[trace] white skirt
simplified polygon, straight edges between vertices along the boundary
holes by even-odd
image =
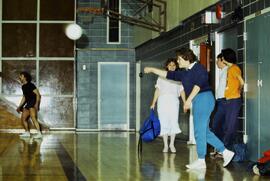
[[[158,101],[157,107],[158,115],[160,121],[161,129],[160,136],[166,135],[170,135],[174,134],[181,133],[181,129],[180,129],[178,121],[179,113],[179,98],[175,96],[167,95],[161,95],[163,96],[159,96]]]

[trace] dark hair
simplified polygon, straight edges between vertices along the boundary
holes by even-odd
[[[168,58],[164,65],[164,68],[168,71],[167,65],[168,66],[172,61],[175,65],[176,67],[176,71],[179,67],[177,61],[177,59],[175,58]]]
[[[230,63],[231,63],[235,64],[237,61],[236,55],[235,51],[230,48],[225,48],[227,49],[223,49],[221,52],[222,56],[224,59],[226,61]]]
[[[217,58],[222,59],[222,53],[221,53],[217,55]]]
[[[20,71],[20,75],[24,75],[24,77],[25,77],[27,82],[31,82],[32,80],[32,76],[30,75],[31,74],[25,71],[21,72]]]
[[[190,62],[191,63],[195,62],[197,60],[196,56],[192,50],[188,48],[180,48],[182,49],[176,50],[176,55],[181,57],[185,60]]]

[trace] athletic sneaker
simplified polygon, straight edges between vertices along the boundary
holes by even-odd
[[[33,136],[33,138],[38,139],[42,139],[42,134],[40,132],[36,134]]]
[[[169,152],[168,151],[168,146],[166,146],[164,147],[162,152],[165,153]]]
[[[235,153],[229,150],[225,149],[223,152],[223,158],[224,160],[223,167],[225,167],[230,163],[233,158]]]
[[[26,132],[19,135],[21,138],[30,138],[30,132]]]
[[[199,159],[190,164],[186,165],[187,168],[192,169],[206,169],[206,166],[205,159]]]
[[[171,153],[176,153],[176,147],[175,149],[174,145],[171,145],[169,146]]]

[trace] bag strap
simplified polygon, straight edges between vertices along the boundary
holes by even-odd
[[[141,134],[140,133],[138,144],[137,149],[138,159],[140,163],[142,159],[142,141]]]
[[[153,121],[151,121],[151,127],[145,130],[143,131],[145,132],[140,133],[139,139],[137,147],[137,153],[139,162],[141,163],[142,159],[143,144],[142,143],[142,135],[144,134],[151,129],[153,130],[153,135],[155,136],[154,130]],[[150,111],[150,115],[149,119],[151,119],[155,113],[154,114],[154,109],[151,109]]]
[[[146,132],[153,128],[154,127],[151,127],[145,130],[141,133],[139,134],[142,135],[146,133]],[[152,122],[151,121],[151,123],[152,123]]]

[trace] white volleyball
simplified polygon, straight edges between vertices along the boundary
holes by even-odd
[[[70,39],[72,40],[76,40],[80,38],[82,35],[82,29],[79,25],[75,24],[70,24],[66,27],[65,32],[66,36]]]

